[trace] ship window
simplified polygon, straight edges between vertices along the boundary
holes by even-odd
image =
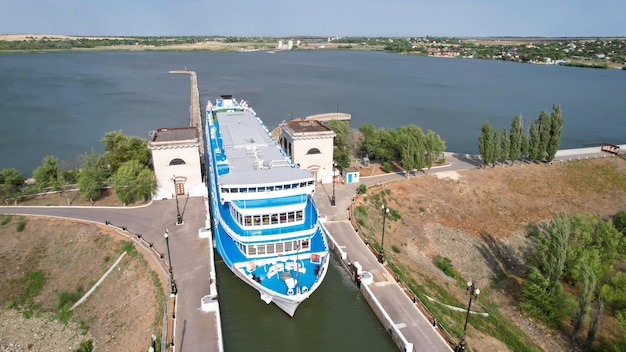
[[[265,245],[258,245],[257,250],[257,254],[261,255],[266,253]]]
[[[257,215],[258,216],[254,216],[254,225],[260,225],[261,219],[261,217]]]
[[[268,254],[274,254],[275,252],[275,247],[274,243],[268,243],[266,246],[267,255]]]
[[[267,191],[274,191],[274,186],[268,186],[267,189]]]
[[[278,242],[280,243],[276,243],[276,251],[277,253],[281,253],[284,252],[284,243],[282,242]]]
[[[255,255],[257,253],[256,246],[257,245],[252,245],[248,246],[248,254],[251,255]]]
[[[221,192],[224,193],[229,193],[230,191],[230,189],[228,188],[221,188]]]
[[[291,212],[287,213],[288,218],[288,222],[294,222],[295,220],[295,214],[294,212]]]
[[[259,187],[258,190],[258,192],[265,192],[265,187]]]
[[[276,187],[275,185],[275,190],[278,191],[282,190],[283,185],[282,187],[282,185],[277,185]]]
[[[297,211],[296,214],[296,220],[298,221],[302,220],[303,216],[303,212],[301,211]]]
[[[271,223],[273,224],[277,224],[278,222],[278,214],[272,214],[271,217]]]
[[[291,185],[289,184],[285,185],[284,184],[284,189],[290,189],[291,187]]]
[[[309,249],[309,240],[307,239],[303,240],[302,239],[301,245],[302,243],[302,247],[301,248],[305,250]]]
[[[247,188],[239,188],[239,192],[242,193],[247,193]]]
[[[238,188],[231,188],[230,191],[232,193],[238,193]]]
[[[266,214],[262,216],[263,220],[263,225],[268,225],[269,223],[269,215]]]
[[[245,217],[245,226],[251,226],[252,224],[252,216],[248,215],[246,216]]]
[[[292,251],[293,249],[293,242],[285,242],[284,244],[284,248],[285,252]]]

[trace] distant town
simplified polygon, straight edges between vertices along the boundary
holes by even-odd
[[[500,37],[473,38],[436,37],[249,37],[203,36],[113,37],[47,35],[25,35],[0,35],[0,52],[47,51],[104,50],[217,51],[264,51],[327,49],[344,50],[372,50],[439,57],[460,58],[472,58],[511,61],[524,63],[564,65],[597,68],[614,68],[626,70],[626,37],[604,38],[594,38]]]

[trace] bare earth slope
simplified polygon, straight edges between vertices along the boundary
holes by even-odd
[[[527,257],[535,243],[524,234],[527,226],[552,220],[555,213],[563,211],[568,214],[585,213],[597,213],[607,218],[626,208],[626,160],[617,157],[549,164],[529,164],[470,170],[458,172],[446,172],[390,182],[368,188],[366,195],[358,198],[355,206],[365,205],[374,224],[369,230],[376,241],[380,240],[381,211],[373,212],[373,203],[379,204],[382,200],[402,217],[398,220],[387,220],[385,234],[385,252],[413,272],[413,278],[420,284],[432,279],[447,288],[462,302],[468,299],[465,291],[455,286],[454,282],[433,264],[433,256],[449,257],[455,270],[464,278],[474,280],[481,289],[492,289],[489,297],[499,305],[500,310],[544,350],[557,351],[571,350],[571,345],[557,333],[547,330],[524,317],[518,309],[517,296]],[[506,350],[505,346],[473,331],[467,339],[471,346],[480,350]]]

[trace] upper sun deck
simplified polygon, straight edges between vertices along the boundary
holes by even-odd
[[[216,106],[210,106],[213,110],[212,116],[207,117],[214,119],[209,124],[215,128],[215,133],[211,133],[216,153],[221,155],[216,160],[219,173],[219,183],[221,187],[250,185],[279,184],[312,180],[312,175],[309,170],[297,168],[270,136],[264,124],[258,119],[253,110],[247,107],[245,103],[239,104],[233,99],[219,99]]]

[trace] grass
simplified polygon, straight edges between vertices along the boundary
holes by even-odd
[[[433,258],[433,263],[448,276],[454,278],[456,278],[457,275],[453,267],[452,263],[450,259],[446,257],[442,257],[438,255]]]
[[[46,283],[46,276],[44,272],[40,270],[34,271],[26,271],[21,279],[12,280],[12,284],[15,285],[21,286],[21,291],[12,301],[7,304],[7,308],[16,308],[27,318],[40,309],[41,305],[35,302],[34,300],[43,289]]]

